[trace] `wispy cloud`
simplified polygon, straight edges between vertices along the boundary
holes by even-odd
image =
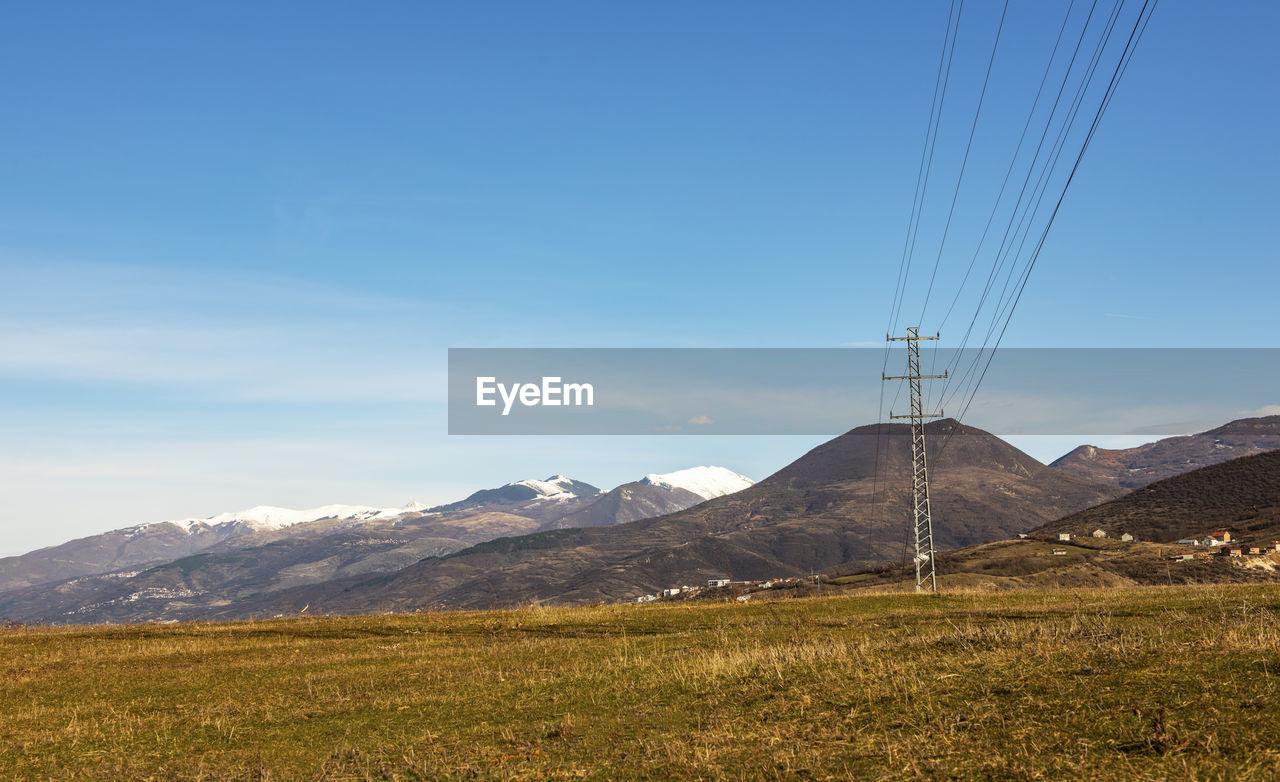
[[[8,278],[12,283],[1,297],[7,316],[0,320],[0,376],[90,382],[125,382],[185,390],[199,397],[238,400],[359,401],[426,401],[443,399],[445,344],[424,340],[420,323],[429,307],[403,299],[356,294],[294,280],[272,279],[255,280],[197,272],[159,272],[126,267],[83,268],[75,266],[19,266]]]
[[[324,332],[335,327],[311,319],[292,325],[202,327],[122,326],[92,328],[0,320],[0,376],[75,381],[140,383],[186,390],[196,397],[230,400],[365,401],[436,401],[445,399],[445,373],[442,349],[420,350],[374,324],[366,335],[368,341],[324,339]]]

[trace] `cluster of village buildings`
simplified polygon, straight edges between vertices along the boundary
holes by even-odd
[[[1223,530],[1198,538],[1187,538],[1176,541],[1179,546],[1191,546],[1195,549],[1182,551],[1171,557],[1175,561],[1185,561],[1220,556],[1232,557],[1255,556],[1280,552],[1280,541],[1272,541],[1268,546],[1257,543],[1244,544],[1234,541],[1230,532]],[[692,586],[686,585],[667,588],[657,593],[647,594],[634,598],[635,603],[646,603],[666,598],[689,598],[710,590],[731,588],[738,592],[737,599],[741,601],[746,600],[749,592],[797,585],[802,582],[818,582],[818,576],[806,579],[793,577],[772,579],[763,581],[735,581],[728,579],[709,579],[705,586]],[[1082,537],[1107,538],[1109,533],[1100,528]],[[1118,539],[1124,542],[1135,542],[1137,537],[1125,531]],[[1070,542],[1074,536],[1070,533],[1058,533],[1058,541]],[[1063,548],[1054,548],[1051,553],[1056,556],[1066,556],[1069,550]],[[1022,533],[1021,538],[1028,537]]]
[[[1090,533],[1089,537],[1098,538],[1105,538],[1109,536],[1106,531],[1099,528]],[[1119,539],[1124,542],[1132,542],[1136,540],[1135,536],[1127,532],[1121,534]],[[1069,542],[1073,537],[1071,533],[1058,533],[1058,540],[1064,542]],[[1068,553],[1066,549],[1059,548],[1055,548],[1052,553],[1056,556],[1064,556]],[[1026,537],[1024,535],[1019,537]]]
[[[781,587],[797,586],[801,583],[815,583],[820,579],[817,575],[807,578],[790,577],[751,581],[735,581],[728,579],[709,579],[705,586],[692,586],[686,585],[667,588],[658,593],[647,594],[634,598],[634,602],[639,603],[652,602],[662,598],[693,597],[709,590],[720,589],[730,589],[744,593]],[[737,599],[741,601],[745,598],[746,594],[738,594]]]
[[[1256,556],[1280,552],[1280,541],[1272,541],[1268,546],[1258,543],[1244,544],[1234,541],[1230,532],[1223,530],[1206,535],[1202,538],[1185,538],[1177,541],[1177,545],[1194,547],[1194,549],[1181,551],[1170,558],[1176,561],[1186,561],[1196,559],[1206,559],[1212,556],[1241,557],[1246,556]],[[1108,537],[1107,531],[1096,529],[1088,537],[1103,538]],[[1063,532],[1058,534],[1058,541],[1069,542],[1072,538],[1072,534]],[[1119,538],[1128,543],[1137,539],[1132,534],[1124,533]],[[1055,548],[1053,554],[1059,556],[1068,554],[1067,549]]]
[[[1242,544],[1233,540],[1230,531],[1220,531],[1201,538],[1188,538],[1177,541],[1179,545],[1196,547],[1203,550],[1185,550],[1174,556],[1175,560],[1203,559],[1215,555],[1234,557],[1253,556],[1280,552],[1280,541],[1273,541],[1267,545],[1258,543]]]

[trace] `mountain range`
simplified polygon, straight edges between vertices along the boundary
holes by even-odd
[[[602,529],[567,529],[487,542],[446,556],[427,558],[388,577],[343,579],[256,597],[212,612],[211,617],[270,616],[311,606],[311,611],[358,612],[371,605],[399,611],[449,607],[477,608],[531,601],[574,603],[620,600],[672,586],[701,583],[710,578],[764,579],[897,559],[905,554],[904,525],[909,499],[910,434],[906,424],[862,426],[822,445],[756,485],[673,514]],[[936,539],[944,549],[1007,537],[1115,496],[1118,490],[1050,468],[989,433],[946,419],[925,426],[935,488],[933,499]]]
[[[149,546],[124,544],[133,527],[0,562],[0,615],[26,621],[83,622],[260,617],[297,613],[350,613],[484,607],[533,602],[580,603],[614,601],[711,578],[764,579],[906,561],[910,457],[909,428],[885,423],[855,429],[821,445],[757,484],[719,467],[648,476],[605,492],[563,476],[514,482],[435,508],[378,509],[355,506],[312,520],[261,512],[142,526],[157,540]],[[927,425],[936,542],[944,550],[1007,538],[1050,525],[1160,479],[1211,464],[1280,447],[1280,416],[1238,421],[1210,431],[1118,451],[1082,446],[1047,466],[989,433],[946,419]]]
[[[0,559],[0,592],[94,574],[105,573],[188,556],[234,540],[248,539],[256,534],[273,532],[302,525],[326,522],[326,529],[337,529],[395,517],[422,509],[415,502],[402,509],[379,509],[363,506],[331,505],[309,510],[297,510],[267,506],[220,514],[202,519],[191,518],[141,524],[75,540],[22,555]]]
[[[490,539],[579,524],[607,525],[675,511],[751,484],[751,480],[721,467],[702,467],[647,477],[603,493],[593,486],[558,475],[544,480],[524,480],[476,493],[460,502],[428,509],[414,502],[402,508],[381,509],[358,506],[326,506],[308,511],[263,507],[210,517],[143,524],[0,560],[0,616],[59,617],[81,621],[151,617],[155,608],[170,614],[196,593],[204,597],[200,604],[221,605],[239,597],[342,577],[395,571],[428,557],[444,555]]]

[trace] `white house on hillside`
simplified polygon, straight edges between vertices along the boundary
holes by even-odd
[[[1231,542],[1232,538],[1230,532],[1226,531],[1220,531],[1207,536],[1202,540],[1202,545],[1215,547],[1225,545]]]

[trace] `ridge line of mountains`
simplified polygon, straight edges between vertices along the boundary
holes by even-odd
[[[105,574],[119,575],[207,552],[225,552],[269,545],[280,547],[291,541],[340,540],[336,536],[367,540],[399,537],[405,546],[365,565],[367,570],[382,570],[402,558],[405,565],[431,554],[445,554],[494,537],[561,527],[619,523],[672,512],[751,485],[752,480],[720,467],[696,467],[665,474],[651,474],[607,492],[559,474],[540,481],[527,479],[476,492],[459,501],[430,508],[414,501],[398,509],[348,505],[327,505],[303,511],[265,505],[212,516],[145,523],[117,529],[0,560],[0,594],[17,589]]]
[[[78,623],[267,617],[307,610],[317,613],[358,613],[503,606],[531,602],[584,603],[622,600],[672,586],[720,578],[755,580],[866,567],[904,556],[910,456],[909,426],[884,424],[856,428],[817,447],[757,484],[722,468],[695,468],[627,483],[606,492],[563,476],[515,482],[434,508],[383,509],[333,505],[306,513],[263,508],[207,519],[140,525],[0,561],[0,616],[27,622]],[[925,426],[931,461],[935,539],[943,551],[1013,537],[1197,468],[1280,448],[1280,416],[1238,420],[1201,434],[1166,439],[1132,449],[1105,450],[1083,445],[1047,466],[987,432],[945,418]]]

